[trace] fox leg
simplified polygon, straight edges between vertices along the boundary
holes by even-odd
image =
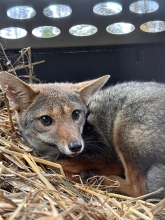
[[[103,162],[102,164],[100,160],[100,167],[96,166],[93,162],[93,167],[88,167],[88,170],[86,166],[80,173],[81,178],[85,180],[93,176],[99,175],[104,176],[104,180],[102,184],[109,186],[113,184],[111,180],[117,180],[119,183],[119,187],[115,187],[114,190],[115,192],[119,193],[133,197],[137,197],[142,195],[147,194],[147,190],[146,181],[145,175],[141,174],[132,164],[128,165],[125,165],[125,174],[123,169],[124,168],[120,166],[122,165],[117,163],[107,164],[106,162],[106,167],[105,167]],[[97,163],[98,165],[98,161],[96,161]],[[125,178],[122,177],[124,176]]]
[[[112,158],[111,160],[107,160],[103,157],[97,157],[94,155],[95,156],[82,155],[84,156],[80,156],[72,158],[64,159],[60,159],[56,161],[58,163],[63,167],[64,171],[69,178],[77,182],[78,181],[80,180],[72,175],[80,175],[80,176],[84,182],[85,181],[88,180],[86,179],[94,175],[102,176],[104,175],[105,176],[114,175],[123,176],[124,172],[123,166],[122,166],[121,162],[116,159]]]
[[[80,175],[80,176],[84,181],[88,178],[93,176],[94,175],[98,175],[105,176],[105,178],[103,182],[103,184],[107,185],[107,186],[112,184],[112,180],[117,180],[119,183],[119,187],[115,187],[115,192],[124,194],[133,197],[137,197],[143,195],[147,193],[145,176],[143,175],[134,168],[131,164],[129,165],[125,165],[125,179],[120,176],[123,176],[124,172],[123,168],[120,162],[118,160],[117,162],[112,160],[108,162],[104,160],[106,159],[104,158],[99,158],[83,156],[82,157],[78,157],[66,159],[63,159],[57,160],[57,163],[61,164],[67,176],[68,177],[72,180],[76,182],[80,182],[80,179],[74,176],[75,174]]]
[[[137,197],[143,195],[147,193],[146,182],[145,176],[140,173],[135,169],[134,170],[132,166],[127,166],[126,170],[125,171],[125,179],[122,178],[118,176],[113,175],[109,175],[108,178],[105,178],[104,183],[106,185],[110,185],[111,183],[110,179],[111,180],[117,180],[119,183],[119,187],[116,187],[115,190],[116,192],[120,193],[133,197]]]
[[[138,166],[139,164],[132,160],[132,158],[128,152],[127,152],[123,142],[122,142],[120,146],[119,144],[117,148],[116,146],[117,153],[123,165],[124,169],[125,178],[122,178],[118,176],[110,175],[108,177],[113,180],[117,180],[118,181],[120,185],[119,188],[116,188],[119,193],[125,194],[132,197],[137,197],[142,195],[147,194],[146,177],[146,175],[144,171],[140,170]],[[106,181],[105,179],[105,184],[108,185],[107,179]],[[129,148],[128,151],[130,152]],[[143,161],[140,162],[143,163]]]
[[[147,154],[147,150],[149,147],[151,141],[149,137],[144,143],[144,130],[147,130],[147,127],[138,123],[133,123],[131,118],[124,118],[126,113],[123,109],[122,111],[118,112],[114,125],[113,140],[115,150],[123,165],[125,176],[125,180],[119,177],[109,176],[109,178],[115,179],[119,181],[120,186],[117,190],[121,193],[125,194],[132,197],[137,197],[143,195],[147,193],[146,179],[146,175],[148,167],[148,161],[147,163],[148,157],[146,160]]]

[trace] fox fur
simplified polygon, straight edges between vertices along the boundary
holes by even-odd
[[[71,156],[75,156],[83,151],[84,147],[84,142],[81,135],[86,117],[87,107],[90,97],[100,89],[104,84],[108,80],[109,76],[104,76],[98,79],[85,82],[72,84],[73,83],[63,83],[41,84],[35,84],[29,85],[22,81],[18,78],[6,72],[0,72],[0,85],[3,91],[5,91],[10,103],[11,107],[15,110],[15,114],[19,129],[22,136],[28,144],[42,155],[55,160],[61,152],[62,153]]]
[[[95,149],[92,158],[97,158],[92,160],[93,169],[84,171],[90,157],[85,157],[84,167],[75,166],[76,162],[76,158],[71,159],[73,162],[74,166],[69,165],[67,171],[71,170],[77,172],[82,172],[82,177],[88,178],[94,175],[104,175],[109,178],[105,178],[104,184],[108,185],[112,184],[110,180],[119,180],[120,186],[115,191],[134,197],[140,196],[155,191],[162,187],[165,187],[165,85],[161,83],[151,82],[128,82],[115,85],[99,91],[93,96],[92,96],[88,105],[88,111],[87,125],[84,129],[84,136],[86,151],[92,145]],[[157,195],[153,196],[155,198],[161,198],[165,197],[165,190]],[[122,172],[121,164],[122,164],[124,172]],[[107,168],[112,166],[112,170]],[[90,134],[88,131],[90,125]],[[112,165],[115,164],[115,170]],[[115,174],[111,173],[113,169]],[[65,162],[61,163],[65,166]],[[99,154],[98,159],[96,154]]]
[[[125,175],[125,179],[118,177],[109,177],[116,179],[120,182],[120,191],[129,195],[134,196],[139,196],[151,191],[153,186],[153,179],[157,172],[156,167],[165,165],[165,85],[160,83],[152,82],[129,82],[116,85],[100,91],[92,97],[89,106],[89,111],[90,113],[87,120],[89,124],[93,127],[94,131],[98,134],[101,141],[109,150],[115,151],[123,164]],[[158,180],[160,186],[165,186],[164,177],[158,175],[157,182]],[[146,185],[148,181],[148,186]]]
[[[111,184],[109,179],[118,180],[120,185],[116,191],[134,197],[143,195],[154,190],[158,187],[164,186],[165,152],[165,85],[160,83],[151,82],[145,83],[135,82],[131,82],[120,84],[98,91],[105,83],[110,76],[104,76],[97,79],[75,84],[69,83],[53,83],[55,84],[28,85],[14,76],[5,72],[0,72],[0,85],[2,89],[6,94],[15,113],[20,132],[29,145],[36,150],[42,155],[51,157],[54,161],[60,153],[64,154],[70,157],[78,156],[70,159],[58,161],[64,166],[64,170],[69,173],[80,173],[86,178],[95,174],[107,176],[103,182],[107,185]],[[82,139],[82,133],[86,118],[89,111],[86,124]],[[93,136],[90,136],[89,128],[90,126]],[[90,149],[90,141],[95,147]],[[84,139],[85,140],[85,152],[84,150]]]

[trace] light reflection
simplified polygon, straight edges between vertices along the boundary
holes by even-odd
[[[93,8],[94,13],[96,13],[96,14],[105,16],[112,15],[116,14],[122,11],[122,7],[121,4],[114,2],[104,2],[102,3],[96,4]]]
[[[44,15],[48,17],[55,18],[60,18],[68,16],[72,13],[72,10],[69,6],[60,4],[53,4],[55,5],[51,5],[47,7],[43,10]]]
[[[150,13],[155,11],[159,8],[159,4],[155,1],[149,0],[140,0],[142,1],[137,1],[131,4],[130,6],[130,10],[135,13],[143,14]]]
[[[154,33],[165,31],[165,22],[163,21],[149,21],[145,23],[140,26],[140,29],[145,32]]]
[[[93,25],[81,24],[82,25],[77,25],[70,28],[69,31],[72,35],[79,36],[89,36],[95,34],[97,32],[97,28],[94,26]]]
[[[34,29],[33,28],[32,34],[37,37],[44,38],[51,38],[59,35],[61,31],[59,31],[61,30],[57,28],[52,26],[40,26],[42,27],[38,27]]]
[[[33,15],[34,17],[36,13],[35,11],[32,7],[28,6],[14,6],[16,7],[9,8],[7,11],[7,15],[12,18],[15,19],[28,19],[33,17]]]
[[[119,23],[115,23],[110,25],[106,28],[107,32],[111,33],[112,34],[120,35],[123,34],[127,34],[133,31],[134,31],[135,27],[135,26],[129,23],[126,23],[123,22]]]
[[[0,31],[0,35],[2,38],[11,39],[18,39],[23,37],[27,35],[27,31],[24,29],[16,27],[8,27],[10,28],[5,28]]]

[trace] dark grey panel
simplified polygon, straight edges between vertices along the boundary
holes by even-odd
[[[119,82],[134,80],[147,81],[151,81],[153,80],[161,82],[165,82],[165,64],[164,60],[165,54],[165,45],[158,45],[160,46],[151,45],[148,47],[145,45],[141,46],[135,45],[133,46],[120,47],[108,48],[88,48],[85,50],[80,52],[72,50],[68,51],[54,52],[53,51],[40,53],[40,51],[36,52],[33,56],[33,62],[45,59],[45,63],[34,67],[34,72],[37,77],[48,82],[61,81],[80,81],[94,78],[99,77],[103,75],[110,74],[111,76],[109,83],[112,84]]]

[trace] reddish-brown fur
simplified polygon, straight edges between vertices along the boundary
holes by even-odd
[[[73,158],[57,160],[57,163],[61,164],[68,177],[73,180],[77,182],[79,182],[79,178],[75,177],[76,174],[81,176],[81,173],[85,171],[92,171],[96,174],[95,175],[101,176],[105,176],[107,177],[111,175],[123,176],[124,172],[123,166],[122,165],[117,159],[107,160],[103,157],[88,156],[84,155],[82,156],[75,157]],[[106,185],[109,182],[105,182]]]

